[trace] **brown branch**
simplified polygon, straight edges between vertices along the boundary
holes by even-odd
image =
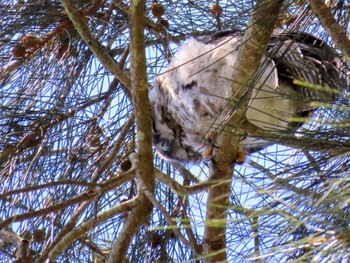
[[[65,248],[66,248],[71,244],[77,239],[95,227],[118,214],[123,213],[129,211],[135,207],[138,202],[138,198],[133,199],[125,202],[104,212],[96,217],[85,222],[65,235],[55,246],[49,254],[49,258],[53,260],[59,256]]]
[[[310,189],[307,188],[305,189],[297,187],[291,184],[290,184],[288,179],[280,178],[278,174],[276,175],[272,174],[268,169],[258,163],[251,160],[250,163],[251,166],[257,169],[265,175],[272,180],[271,185],[274,185],[284,190],[291,191],[295,193],[299,196],[302,196],[310,198],[319,199],[323,196]]]
[[[145,201],[149,202],[149,201],[144,194],[144,191],[140,188],[149,189],[143,185],[143,181],[140,175],[138,175],[138,179],[140,180],[139,191],[138,195],[135,197],[137,205],[133,209],[129,215],[126,219],[122,230],[119,235],[117,241],[113,244],[111,253],[110,253],[108,261],[110,263],[118,262],[122,262],[125,256],[127,250],[134,235],[138,232],[141,225],[145,223],[145,218],[149,219],[145,215],[146,212],[151,213],[153,207],[146,206],[149,204],[145,204]],[[138,154],[134,153],[129,156],[129,158],[132,164],[132,168],[137,172],[135,173],[140,173],[140,163],[137,155]],[[148,210],[144,211],[145,207]]]
[[[144,192],[147,197],[158,209],[163,215],[167,221],[167,222],[178,239],[182,241],[186,247],[191,248],[193,252],[197,257],[201,256],[201,251],[202,253],[201,247],[196,243],[191,242],[186,239],[182,233],[181,234],[180,228],[176,223],[176,222],[161,204],[156,198],[153,193],[146,189]]]
[[[245,121],[244,124],[246,134],[250,134],[250,136],[267,140],[273,142],[282,144],[290,147],[302,149],[306,149],[312,151],[323,152],[327,152],[332,155],[340,155],[349,151],[350,151],[350,145],[349,143],[333,140],[328,139],[330,138],[325,139],[301,137],[296,137],[289,134],[291,133],[284,133],[281,131],[275,132],[269,131],[262,129],[247,121]]]
[[[132,180],[135,176],[135,171],[136,170],[132,169],[120,175],[116,178],[111,179],[104,183],[96,187],[92,190],[88,190],[82,194],[68,200],[66,200],[55,205],[50,206],[46,208],[17,215],[12,216],[1,221],[0,222],[0,230],[9,224],[15,222],[19,222],[27,219],[45,215],[49,214],[49,213],[58,211],[63,209],[69,206],[80,203],[86,201],[92,200],[98,197],[101,193],[105,193],[116,188],[118,186],[128,181]]]
[[[84,193],[78,196],[65,201],[61,202],[58,204],[50,206],[49,207],[21,214],[12,216],[0,222],[0,229],[1,229],[11,223],[16,222],[22,221],[27,219],[32,218],[39,216],[43,216],[48,214],[54,212],[61,210],[69,206],[93,199],[97,197],[97,191],[90,194]]]
[[[159,33],[157,32],[159,32],[164,35],[170,40],[174,42],[178,42],[179,41],[179,37],[174,37],[171,35],[170,35],[166,29],[166,28],[161,25],[154,22],[154,21],[147,17],[144,18],[145,24],[145,26],[151,31]],[[114,0],[113,3],[118,10],[122,12],[123,12],[126,17],[129,17],[131,12],[130,11],[130,6],[127,4],[123,2],[118,0]],[[184,35],[182,40],[185,39],[185,37]]]
[[[27,59],[31,58],[32,53],[33,54],[44,47],[55,37],[65,30],[69,31],[72,27],[72,25],[68,19],[65,19],[57,25],[57,27],[46,35],[43,39],[37,39],[38,42],[34,47],[26,49],[25,57],[20,59],[17,61],[0,69],[1,78],[3,78],[9,74],[15,69],[18,68],[24,64]]]
[[[7,197],[8,196],[21,193],[25,193],[45,188],[49,188],[53,186],[64,185],[73,185],[84,186],[90,188],[94,188],[99,185],[96,183],[85,182],[81,181],[65,180],[61,180],[59,181],[55,181],[43,184],[31,186],[24,188],[13,190],[8,191],[2,194],[0,194],[0,199],[3,199]]]
[[[177,161],[170,161],[170,162],[173,166],[176,169],[181,173],[185,180],[191,181],[195,183],[200,183],[201,181],[200,179],[195,176],[188,170],[184,167],[184,165]]]
[[[193,230],[193,226],[187,212],[189,201],[190,203],[188,196],[186,196],[183,198],[179,197],[179,201],[182,200],[181,202],[182,204],[182,216],[181,221],[184,226],[187,235],[190,243],[196,249],[197,253],[201,252],[202,254],[203,248],[201,244],[200,244],[195,235]]]
[[[242,127],[243,118],[247,105],[247,101],[243,101],[241,106],[229,119],[219,140],[220,149],[216,153],[216,164],[212,163],[210,173],[210,179],[221,180],[223,182],[210,188],[208,192],[206,219],[206,225],[203,238],[204,262],[222,262],[227,261],[226,252],[226,222],[227,212],[229,205],[229,198],[231,194],[231,184],[233,173],[233,163],[236,158],[236,149],[240,138],[237,136],[232,136],[232,129],[234,126],[236,132],[243,134],[238,127]],[[244,35],[243,44],[240,48],[238,56],[234,66],[236,72],[233,77],[232,84],[233,82],[232,93],[239,99],[244,98],[248,88],[253,84],[254,76],[258,69],[269,40],[280,9],[282,5],[283,0],[274,0],[270,1],[260,0],[256,2],[256,9],[250,21],[250,26]]]
[[[102,34],[106,34],[105,31],[109,23],[111,16],[113,12],[113,3],[110,3],[109,7],[105,15],[105,19],[103,24],[100,30],[99,29],[98,37],[100,37],[104,35]]]
[[[111,88],[108,92],[96,98],[86,102],[82,105],[63,115],[59,110],[56,115],[49,115],[44,116],[39,119],[34,121],[29,125],[30,129],[21,139],[19,139],[17,144],[13,145],[8,145],[9,147],[5,148],[0,154],[0,162],[2,158],[10,159],[8,158],[14,154],[18,155],[24,151],[36,147],[41,144],[42,140],[47,133],[49,129],[53,127],[74,116],[78,112],[92,105],[108,98],[108,97],[113,90]],[[56,118],[56,116],[60,116]]]
[[[350,41],[347,36],[345,27],[341,27],[336,21],[331,12],[330,8],[325,4],[323,0],[308,0],[309,4],[311,8],[318,18],[325,29],[332,38],[337,47],[342,51],[345,56],[350,57]]]
[[[93,219],[88,221],[78,228],[78,233],[76,230],[72,230],[80,216],[94,199],[95,199],[98,193],[105,193],[116,188],[118,186],[134,178],[134,169],[132,169],[127,172],[100,185],[100,191],[91,192],[86,192],[79,196],[53,206],[36,211],[14,216],[6,219],[0,223],[0,228],[1,228],[10,223],[20,221],[37,216],[60,210],[70,205],[84,201],[76,211],[68,223],[67,223],[51,245],[45,250],[43,252],[37,262],[44,262],[50,254],[50,256],[58,257],[55,253],[60,252],[72,242],[80,237],[80,236],[97,225],[114,216],[119,213],[122,213],[131,209],[135,204],[135,200],[129,201],[102,214]],[[85,229],[85,232],[81,231]]]
[[[80,206],[76,209],[74,213],[70,219],[64,226],[60,232],[57,235],[51,244],[42,252],[40,256],[37,260],[36,263],[42,263],[46,261],[49,255],[53,251],[55,247],[63,238],[71,233],[80,217],[85,211],[88,206],[90,205],[93,200],[89,200],[80,204]],[[77,237],[76,235],[74,241]]]
[[[121,69],[120,69],[118,65],[98,41],[91,33],[87,24],[86,20],[86,16],[76,8],[71,0],[62,0],[62,3],[65,9],[75,28],[83,40],[88,46],[90,49],[100,61],[106,69],[113,73],[118,79],[126,88],[130,90],[131,85],[131,81],[129,75]]]
[[[17,235],[11,230],[13,229],[5,229],[0,231],[0,238],[2,239],[2,243],[9,243],[17,247],[16,256],[17,259],[13,262],[23,263],[21,262],[32,262],[33,252],[30,248],[30,243],[28,240]]]
[[[144,195],[144,190],[153,193],[155,184],[153,166],[152,140],[151,113],[151,109],[148,94],[147,75],[145,49],[145,37],[144,35],[146,4],[144,0],[131,1],[130,19],[131,31],[130,51],[131,55],[131,74],[133,98],[133,102],[135,110],[137,131],[137,143],[138,155],[134,154],[129,157],[132,162],[135,169],[137,177],[139,181],[139,189],[137,205],[126,219],[118,238],[112,247],[108,262],[123,262],[125,256],[132,239],[142,225],[148,223],[150,218],[153,206],[152,202]]]
[[[165,184],[179,195],[181,196],[186,195],[196,194],[200,192],[208,190],[209,188],[222,182],[221,180],[207,180],[197,184],[190,186],[185,186],[179,183],[168,175],[157,169],[155,169],[155,178],[160,182],[161,182]]]

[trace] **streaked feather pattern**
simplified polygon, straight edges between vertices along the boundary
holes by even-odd
[[[221,31],[209,36],[203,36],[196,39],[192,38],[183,43],[165,72],[155,79],[154,86],[149,95],[151,100],[154,134],[154,144],[159,153],[166,159],[172,159],[184,162],[189,161],[197,162],[203,159],[203,155],[211,143],[206,135],[216,133],[224,124],[232,110],[228,106],[227,99],[240,100],[231,93],[233,66],[236,60],[239,46],[243,36],[243,31],[235,29],[228,31]],[[322,100],[330,96],[335,98],[335,94],[323,92],[295,85],[293,79],[304,80],[313,84],[339,89],[346,83],[338,68],[340,60],[335,51],[322,41],[311,35],[304,33],[291,33],[287,34],[276,34],[271,38],[266,55],[262,64],[259,77],[250,94],[246,116],[247,120],[259,127],[268,130],[282,130],[290,128],[290,117],[310,115],[313,109],[309,107],[307,102],[311,100]],[[273,143],[265,140],[258,140],[248,136],[240,142],[247,153]]]

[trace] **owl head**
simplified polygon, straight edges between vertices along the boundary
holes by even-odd
[[[173,118],[174,113],[172,107],[170,96],[167,89],[161,86],[160,77],[157,77],[152,88],[149,93],[149,97],[151,105],[153,136],[153,144],[157,151],[164,159],[171,160],[176,160],[182,162],[190,161],[193,162],[199,162],[202,160],[202,156],[195,147],[184,144],[183,141],[186,136],[181,125]]]

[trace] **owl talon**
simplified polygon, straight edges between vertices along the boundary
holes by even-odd
[[[211,145],[210,144],[202,155],[203,160],[205,161],[209,161],[213,158],[214,152],[214,146]]]
[[[212,159],[214,155],[214,151],[215,147],[216,149],[220,148],[214,144],[214,142],[217,136],[217,132],[215,130],[214,132],[210,132],[205,135],[206,142],[208,146],[207,147],[204,153],[202,154],[203,160],[208,161],[212,160]]]
[[[243,149],[240,145],[238,145],[236,151],[236,156],[235,163],[242,164],[246,161],[246,155]]]
[[[206,139],[208,144],[212,145],[215,140],[216,140],[217,136],[217,132],[215,131],[211,132],[209,132],[205,135],[205,139]]]

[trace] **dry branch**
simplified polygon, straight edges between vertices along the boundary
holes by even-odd
[[[0,230],[0,237],[2,241],[2,243],[9,243],[15,246],[17,251],[16,252],[16,260],[12,262],[22,263],[25,262],[32,262],[33,252],[30,248],[30,243],[28,239],[22,238],[14,233],[11,229],[2,229],[4,230]]]
[[[313,11],[316,15],[338,48],[343,52],[345,56],[350,57],[350,41],[347,36],[345,28],[340,26],[336,21],[331,12],[329,7],[327,7],[324,1],[320,0],[308,0],[309,3]]]
[[[144,29],[145,27],[145,21],[146,1],[131,1],[130,23],[131,27],[130,49],[131,57],[131,82],[136,119],[137,135],[137,145],[138,153],[132,161],[135,168],[137,177],[139,181],[137,204],[126,219],[118,238],[113,245],[108,261],[109,263],[116,262],[122,262],[125,256],[132,239],[142,225],[149,223],[153,205],[144,194],[144,189],[153,193],[155,184],[154,180],[153,167],[152,138],[152,134],[150,109],[150,103],[148,99],[147,71],[146,66]]]
[[[71,0],[62,0],[62,3],[65,9],[75,28],[83,40],[88,46],[95,55],[101,62],[105,67],[107,69],[114,74],[117,79],[126,87],[126,92],[130,94],[127,90],[130,90],[131,86],[131,81],[129,76],[127,73],[120,69],[118,65],[114,60],[91,33],[87,24],[86,20],[86,16],[76,8]]]
[[[136,170],[132,169],[120,175],[116,178],[113,178],[103,183],[96,187],[92,190],[89,190],[80,195],[79,195],[68,200],[63,201],[55,205],[52,205],[48,207],[34,211],[16,215],[13,216],[0,221],[0,229],[1,229],[14,222],[19,222],[28,219],[40,216],[46,215],[52,212],[56,212],[70,206],[86,201],[93,200],[98,197],[101,193],[105,193],[116,188],[118,186],[134,178],[135,176],[135,171]]]
[[[138,201],[137,198],[133,199],[125,202],[104,212],[96,217],[85,222],[73,230],[67,233],[56,245],[49,254],[49,259],[54,259],[60,255],[64,249],[68,247],[74,241],[95,227],[118,214],[129,211],[136,206]]]
[[[56,254],[55,247],[60,245],[59,244],[62,240],[62,239],[66,240],[64,242],[65,246],[67,246],[76,240],[78,237],[74,235],[73,238],[67,240],[67,239],[64,238],[71,233],[80,217],[86,210],[93,200],[89,200],[89,201],[82,202],[76,210],[70,219],[61,230],[50,245],[46,248],[38,259],[36,263],[42,263],[46,261],[50,254],[52,254],[50,257],[54,259],[55,258],[60,254]]]
[[[227,261],[226,250],[226,224],[227,210],[229,206],[229,197],[231,194],[231,183],[233,175],[233,164],[236,157],[236,153],[235,149],[239,143],[239,137],[232,136],[232,128],[234,127],[238,130],[244,120],[244,116],[247,105],[247,101],[242,101],[242,105],[231,117],[228,121],[220,138],[219,146],[222,146],[216,155],[217,159],[216,164],[212,164],[210,174],[210,179],[222,180],[221,183],[209,189],[208,194],[206,218],[206,225],[203,240],[203,247],[204,255],[209,257],[204,259],[204,262]],[[283,1],[280,0],[268,1],[261,0],[256,2],[256,9],[251,18],[250,25],[244,36],[243,43],[239,51],[238,57],[234,66],[236,74],[233,77],[232,83],[234,85],[232,94],[236,94],[236,90],[240,91],[236,96],[239,98],[244,98],[254,80],[254,76],[258,69],[272,32],[276,20]]]

